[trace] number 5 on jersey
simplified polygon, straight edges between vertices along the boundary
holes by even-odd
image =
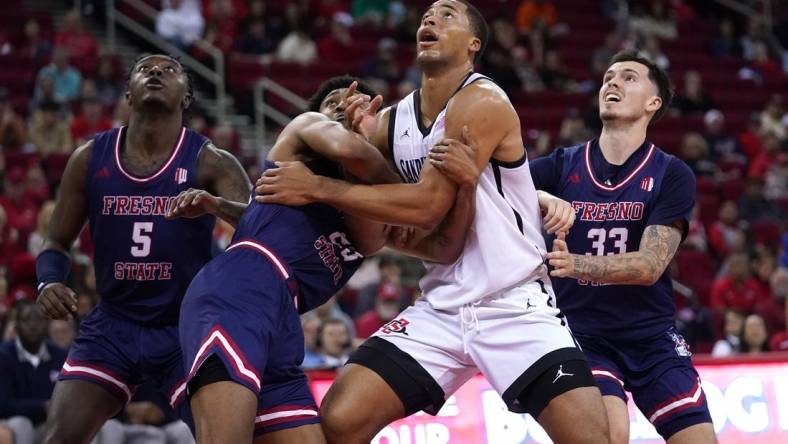
[[[153,222],[135,222],[133,227],[132,240],[134,243],[131,248],[131,254],[135,257],[146,257],[150,254],[151,240],[151,234],[153,230]]]

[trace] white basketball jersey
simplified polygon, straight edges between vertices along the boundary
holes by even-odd
[[[544,257],[546,250],[541,231],[541,214],[525,153],[521,161],[506,163],[492,159],[481,174],[477,188],[475,217],[469,229],[463,253],[455,263],[448,265],[425,262],[427,273],[420,282],[424,298],[436,309],[455,308],[491,296],[527,281],[545,277]],[[446,107],[441,111],[430,128],[424,128],[421,119],[419,90],[415,90],[392,108],[389,126],[389,140],[395,163],[404,179],[412,183],[419,182],[422,167],[432,146],[444,136]],[[460,89],[480,79],[491,80],[475,72],[467,78]]]

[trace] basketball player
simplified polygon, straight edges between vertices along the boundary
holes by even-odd
[[[412,225],[430,229],[440,224],[454,201],[457,186],[426,160],[431,147],[442,137],[459,138],[465,125],[477,147],[476,167],[481,173],[475,195],[476,210],[461,257],[449,266],[426,262],[427,274],[420,284],[425,296],[366,341],[352,357],[327,394],[321,408],[324,430],[329,443],[366,443],[388,423],[421,410],[435,415],[449,396],[480,370],[512,411],[532,413],[556,443],[607,443],[607,423],[600,394],[583,354],[576,345],[561,313],[555,306],[551,285],[543,260],[546,250],[541,234],[539,207],[522,143],[518,116],[503,91],[486,77],[473,73],[473,63],[487,40],[486,24],[476,8],[461,0],[441,0],[432,4],[424,15],[417,36],[417,61],[423,72],[421,88],[382,113],[371,141],[392,159],[407,184],[363,186],[312,174],[298,163],[267,171],[258,182],[258,201],[294,204],[316,201],[326,203],[354,215],[386,223]],[[444,148],[436,149],[438,164]]]
[[[666,270],[687,230],[694,203],[695,181],[691,170],[681,161],[658,148],[646,138],[648,125],[667,111],[672,96],[668,74],[648,60],[626,52],[614,56],[599,91],[600,115],[603,125],[600,138],[578,146],[554,151],[551,155],[531,162],[535,186],[570,202],[578,213],[575,224],[565,238],[561,234],[554,242],[554,251],[548,254],[557,291],[559,307],[566,313],[576,337],[585,352],[603,394],[614,443],[626,443],[629,439],[629,422],[625,390],[631,392],[636,405],[668,443],[714,443],[715,439],[710,416],[698,375],[692,365],[688,347],[674,327],[675,310],[671,280]]]
[[[138,384],[152,379],[168,397],[184,377],[177,325],[180,303],[189,283],[200,268],[210,259],[214,218],[208,215],[193,219],[166,220],[165,216],[176,196],[193,186],[216,192],[213,211],[231,221],[240,219],[251,185],[242,167],[232,155],[215,147],[210,141],[182,126],[183,112],[192,101],[191,81],[178,61],[163,54],[140,58],[131,69],[126,97],[131,110],[129,126],[101,133],[73,153],[65,169],[44,251],[37,257],[38,301],[52,319],[71,318],[76,310],[75,293],[64,284],[70,269],[69,249],[87,219],[95,249],[96,281],[101,303],[87,315],[60,374],[49,409],[46,443],[88,443],[105,421],[122,410]],[[177,406],[186,423],[191,422],[187,405]]]
[[[316,405],[305,375],[299,367],[304,359],[303,334],[298,315],[322,304],[343,287],[368,254],[376,252],[388,239],[391,229],[387,226],[346,217],[332,207],[319,203],[295,207],[252,202],[243,215],[227,251],[209,262],[197,275],[187,291],[181,311],[180,334],[188,374],[184,383],[172,396],[180,398],[189,393],[199,443],[238,443],[255,441],[259,443],[280,442],[316,443],[325,442]],[[332,78],[324,83],[310,101],[310,112],[300,115],[285,127],[268,156],[265,167],[272,168],[283,161],[303,161],[315,173],[338,177],[345,173],[363,182],[396,183],[401,179],[379,152],[359,135],[343,128],[345,105],[358,88],[362,93],[371,95],[369,88],[350,77]],[[471,191],[451,212],[437,242],[426,238],[416,250],[425,250],[424,256],[453,263],[461,252],[473,204]],[[463,153],[469,147],[452,140],[440,143],[451,151]],[[474,185],[478,175],[472,172],[459,178],[460,184]],[[379,96],[372,103],[373,110],[381,103]]]

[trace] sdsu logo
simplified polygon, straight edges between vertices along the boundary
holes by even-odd
[[[380,330],[384,334],[399,333],[407,335],[406,328],[409,323],[406,319],[402,318],[393,320],[385,324]]]

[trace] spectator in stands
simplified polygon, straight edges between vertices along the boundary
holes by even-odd
[[[751,314],[745,318],[741,336],[741,344],[740,349],[741,353],[753,355],[759,354],[769,350],[768,335],[765,322],[762,317],[756,314]]]
[[[733,22],[729,19],[720,19],[717,33],[710,43],[709,48],[711,54],[716,57],[733,56],[740,56],[742,51],[741,45],[736,37]]]
[[[334,17],[338,13],[350,13],[350,2],[345,0],[324,0],[315,5],[316,15],[323,23],[326,23]]]
[[[163,0],[163,9],[157,16],[155,25],[156,31],[159,35],[173,45],[182,49],[188,49],[203,33],[205,26],[205,21],[200,11],[199,3],[195,0]]]
[[[353,62],[356,58],[356,52],[350,31],[353,21],[352,17],[346,13],[338,13],[332,19],[329,29],[329,34],[320,39],[318,43],[318,52],[323,60],[329,60],[335,62]]]
[[[308,21],[302,20],[280,43],[277,50],[277,59],[283,62],[292,63],[297,63],[305,65],[310,64],[316,60],[317,56],[317,47],[314,41],[310,37],[308,33]]]
[[[67,351],[46,341],[48,321],[40,306],[32,302],[23,301],[17,304],[14,317],[16,338],[0,345],[0,383],[0,418],[6,418],[6,425],[14,430],[17,443],[33,443],[36,437],[42,437],[48,402],[51,398],[56,376],[66,360]]]
[[[202,39],[215,46],[224,53],[230,52],[234,46],[238,32],[238,28],[239,22],[238,17],[242,17],[245,10],[245,3],[241,1],[221,0],[214,0],[209,3],[211,11],[211,15],[206,15],[207,23],[205,34]]]
[[[353,18],[360,23],[369,23],[378,26],[383,24],[389,12],[390,0],[353,0],[351,11]]]
[[[401,260],[397,255],[389,254],[382,254],[378,256],[378,269],[380,277],[379,281],[370,284],[361,289],[357,297],[354,312],[356,318],[373,309],[381,287],[386,284],[391,284],[400,289],[400,308],[407,307],[409,296],[403,288],[402,281],[402,269]]]
[[[782,95],[778,94],[773,94],[769,99],[765,108],[760,114],[760,122],[762,132],[772,134],[779,139],[784,140],[788,135],[788,114],[786,114]]]
[[[103,55],[99,60],[96,70],[95,76],[93,80],[96,88],[96,95],[104,108],[114,107],[118,99],[122,97],[126,89],[116,68],[116,64],[112,55]]]
[[[49,320],[48,336],[53,343],[63,349],[68,350],[71,346],[76,335],[77,328],[75,320],[71,319],[72,320]]]
[[[342,320],[334,318],[328,318],[322,322],[319,328],[317,344],[322,360],[322,366],[332,368],[341,367],[346,363],[352,348],[352,338],[346,325]]]
[[[385,91],[388,87],[388,85],[395,84],[402,78],[402,73],[399,67],[395,52],[397,46],[396,41],[390,38],[383,38],[378,43],[376,56],[364,63],[361,68],[361,72],[364,77],[368,79],[375,79],[384,83],[386,88],[376,88],[380,91]]]
[[[780,143],[780,139],[771,132],[765,132],[762,138],[762,149],[750,163],[747,173],[748,177],[766,180],[767,171],[776,164],[782,150]]]
[[[780,221],[782,216],[782,210],[776,205],[765,197],[763,193],[764,189],[763,187],[764,183],[762,177],[749,177],[747,181],[744,194],[740,199],[738,203],[738,208],[740,212],[748,222],[763,220]]]
[[[38,67],[50,58],[52,51],[52,43],[41,36],[41,30],[38,22],[35,18],[30,18],[25,23],[23,30],[23,39],[20,45],[19,53],[24,55],[30,58]]]
[[[53,81],[53,99],[58,103],[62,105],[66,105],[77,98],[80,92],[81,76],[79,72],[69,64],[69,54],[67,49],[56,47],[52,55],[52,63],[46,66],[39,71],[37,79],[37,85],[35,95],[39,102],[47,97],[41,86],[43,79],[48,78]]]
[[[94,59],[98,56],[99,48],[98,42],[93,35],[83,29],[80,11],[77,9],[73,9],[64,16],[63,27],[56,33],[54,41],[56,47],[62,47],[69,51],[70,56],[82,60],[90,60]]]
[[[228,123],[223,123],[214,127],[211,131],[211,138],[214,144],[218,147],[238,155],[240,151],[240,149],[237,132],[232,125]]]
[[[36,256],[43,250],[44,242],[46,238],[46,234],[48,230],[54,209],[54,201],[49,200],[42,205],[38,213],[36,230],[28,237],[28,246],[27,250],[32,256]]]
[[[686,115],[698,112],[704,113],[714,108],[714,104],[709,94],[703,89],[701,76],[698,71],[690,70],[685,73],[684,78],[683,89],[681,93],[677,95],[672,104],[679,111],[681,115]]]
[[[153,383],[144,383],[136,389],[130,402],[126,404],[122,412],[123,422],[122,430],[123,442],[130,443],[140,443],[151,444],[155,443],[180,444],[193,444],[194,440],[187,425],[179,419],[162,394],[158,391]]]
[[[756,112],[750,113],[750,117],[746,129],[738,137],[739,144],[740,144],[751,165],[756,156],[762,151],[762,130],[760,120],[760,114]]]
[[[377,295],[375,308],[361,315],[355,322],[356,331],[359,338],[366,338],[370,336],[382,326],[396,317],[400,310],[401,289],[397,286],[390,283],[380,285]]]
[[[715,342],[711,354],[715,357],[726,357],[738,353],[741,343],[741,335],[744,323],[745,316],[743,312],[736,309],[730,308],[725,311],[723,326],[723,331],[724,337]]]
[[[768,331],[778,331],[782,329],[785,324],[785,314],[783,308],[785,304],[785,298],[788,293],[788,286],[782,287],[788,274],[788,270],[777,268],[777,264],[776,257],[769,250],[758,255],[755,261],[753,261],[753,269],[759,285],[770,295],[769,299],[763,301],[756,305],[755,309],[755,313],[763,317],[766,322]]]
[[[742,228],[742,222],[739,216],[739,210],[735,202],[730,200],[726,200],[721,204],[718,215],[718,219],[711,226],[709,230],[709,243],[712,249],[719,258],[723,259],[736,249],[738,241],[739,232]]]
[[[709,159],[709,146],[705,139],[699,134],[695,132],[688,132],[683,136],[679,152],[679,156],[693,171],[696,176],[703,177],[715,178],[719,171],[717,165]]]
[[[658,66],[664,70],[668,71],[670,68],[670,61],[660,47],[659,42],[655,36],[647,36],[643,38],[643,46],[641,50],[638,54],[643,57],[654,62]]]
[[[582,117],[576,108],[569,108],[560,126],[557,146],[566,147],[583,143],[593,138],[593,135],[586,127]]]
[[[356,337],[354,324],[352,318],[340,308],[337,302],[337,294],[324,304],[311,312],[321,321],[321,324],[328,319],[332,318],[341,320],[345,325],[350,333],[350,337],[352,338]]]
[[[784,75],[782,68],[770,54],[766,44],[762,41],[755,41],[752,46],[752,57],[750,60],[750,67],[756,71],[765,80],[779,79]]]
[[[678,32],[676,24],[667,7],[663,0],[655,0],[650,2],[650,10],[646,11],[641,7],[636,7],[630,19],[630,29],[635,32],[647,38],[652,37],[660,39],[672,40],[678,38]]]
[[[27,133],[24,121],[16,112],[11,103],[9,93],[5,88],[0,88],[0,149],[10,150],[22,148],[27,141]]]
[[[773,351],[788,351],[788,269],[784,268],[778,268],[772,276],[771,281],[771,285],[775,295],[775,306],[782,302],[784,324],[780,327],[778,332],[774,334],[770,341],[770,349]]]
[[[311,313],[306,314],[301,316],[301,323],[304,334],[305,350],[304,359],[302,365],[303,368],[313,368],[320,367],[323,363],[317,344],[318,331],[322,322],[318,317]]]
[[[549,90],[556,91],[569,92],[573,90],[575,85],[571,78],[567,69],[563,64],[558,51],[554,50],[548,50],[545,52],[544,65],[537,69],[543,84]]]
[[[238,51],[244,54],[262,55],[272,53],[276,48],[275,43],[266,33],[266,28],[264,18],[256,18],[249,22],[247,29],[243,36],[239,39],[238,46]]]
[[[757,304],[769,299],[769,295],[763,292],[755,279],[751,276],[748,256],[743,253],[731,254],[726,263],[727,273],[715,280],[711,292],[711,303],[712,309],[722,313],[725,309],[732,308],[747,312],[752,312]]]
[[[95,134],[112,128],[112,122],[103,112],[101,104],[97,98],[92,96],[82,98],[81,113],[75,117],[71,124],[71,135],[77,146],[81,146],[89,140],[93,138]]]
[[[606,35],[603,45],[595,49],[592,54],[591,65],[592,74],[597,78],[602,77],[607,68],[612,57],[621,50],[622,40],[618,32],[611,32]]]
[[[516,93],[523,89],[523,82],[520,76],[520,72],[527,67],[526,55],[527,51],[519,40],[519,35],[510,20],[503,18],[496,18],[491,24],[491,37],[482,59],[484,67],[484,72],[488,75],[512,98],[517,97]]]
[[[59,112],[60,108],[58,104],[53,101],[45,101],[40,105],[38,110],[34,112],[31,118],[29,129],[29,138],[31,143],[35,146],[38,153],[44,157],[54,153],[66,154],[72,152],[75,147],[72,139],[69,125],[65,119],[60,116]]]
[[[540,25],[544,27],[549,28],[557,24],[558,17],[555,5],[550,0],[523,0],[517,8],[515,16],[515,24],[519,32],[523,34],[529,33],[533,28]]]
[[[14,166],[5,177],[4,184],[4,192],[0,197],[0,204],[4,209],[7,219],[7,223],[12,233],[10,237],[25,246],[28,234],[34,229],[38,208],[35,203],[26,198],[25,193],[25,188],[26,172],[22,167]]]
[[[700,219],[700,207],[697,203],[694,207],[689,225],[687,236],[681,246],[683,248],[689,248],[705,252],[708,248],[708,244],[706,232],[703,223]]]
[[[710,150],[709,157],[716,162],[722,161],[738,163],[743,166],[747,164],[747,159],[742,150],[735,136],[731,135],[725,128],[725,118],[722,112],[713,108],[704,115],[705,132],[704,136],[709,145]]]

